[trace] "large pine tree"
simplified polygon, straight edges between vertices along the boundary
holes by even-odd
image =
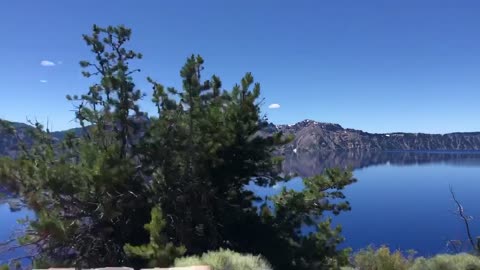
[[[37,219],[31,222],[22,243],[35,246],[36,260],[53,265],[73,265],[83,267],[130,265],[168,266],[175,257],[223,248],[264,255],[277,269],[309,269],[334,268],[346,262],[347,250],[338,250],[337,246],[342,240],[339,228],[331,228],[329,219],[325,219],[326,212],[337,214],[350,208],[341,190],[354,181],[350,172],[327,170],[325,174],[304,180],[305,187],[303,191],[282,190],[278,195],[268,198],[259,198],[246,187],[252,183],[262,186],[272,186],[280,181],[288,181],[279,176],[281,159],[274,155],[275,147],[289,141],[283,134],[265,135],[266,119],[260,116],[260,86],[249,72],[230,90],[224,90],[217,75],[202,81],[203,59],[199,56],[190,56],[180,72],[182,89],[166,87],[150,78],[153,89],[152,100],[157,108],[157,115],[149,117],[141,111],[138,103],[145,95],[135,87],[131,74],[139,70],[130,68],[131,62],[142,55],[126,48],[132,32],[123,26],[102,28],[94,25],[92,35],[83,36],[96,61],[81,61],[85,77],[97,76],[99,80],[84,95],[69,97],[78,106],[75,117],[84,130],[80,137],[70,134],[59,146],[39,124],[35,130],[36,145],[17,160],[4,167],[3,174],[14,180],[18,189],[37,213]],[[301,233],[304,227],[310,227],[311,234]]]

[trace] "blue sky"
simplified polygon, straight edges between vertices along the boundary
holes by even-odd
[[[86,92],[89,82],[80,75],[79,60],[92,58],[80,35],[89,32],[92,24],[105,25],[124,24],[134,30],[131,46],[144,54],[144,59],[135,64],[143,70],[137,81],[138,86],[148,92],[150,88],[143,78],[150,76],[167,86],[180,86],[179,70],[187,56],[193,53],[201,54],[205,58],[206,77],[214,73],[222,78],[225,88],[230,88],[249,70],[262,85],[262,94],[265,99],[263,110],[274,123],[293,123],[307,118],[319,121],[338,123],[345,127],[361,129],[372,132],[387,132],[400,131],[442,133],[456,131],[480,131],[480,2],[476,1],[271,1],[125,1],[97,1],[8,0],[0,2],[0,48],[2,52],[0,70],[0,118],[23,122],[27,117],[49,122],[54,131],[74,126],[72,105],[65,100],[65,95]],[[148,100],[141,104],[146,111],[154,111]],[[269,104],[279,104],[281,108],[269,109]]]

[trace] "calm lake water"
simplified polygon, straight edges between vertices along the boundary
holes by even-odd
[[[435,164],[398,166],[392,165],[379,165],[356,170],[355,174],[359,181],[347,189],[345,193],[352,206],[352,211],[339,216],[336,221],[343,225],[346,244],[356,249],[372,244],[378,245],[386,244],[393,248],[414,249],[423,255],[433,254],[448,251],[447,244],[448,240],[466,240],[466,231],[461,219],[455,213],[456,208],[450,196],[449,185],[453,187],[458,198],[462,203],[467,213],[475,218],[480,218],[480,166],[468,164],[454,164],[439,163]],[[474,218],[472,225],[474,235],[480,235],[480,223]]]
[[[352,211],[343,213],[333,219],[335,224],[341,224],[346,241],[344,245],[357,250],[372,245],[377,246],[384,245],[404,250],[413,249],[423,256],[452,251],[447,245],[449,240],[466,240],[466,233],[463,221],[455,214],[456,208],[450,194],[449,187],[452,186],[467,214],[474,216],[471,225],[473,234],[480,237],[480,165],[480,153],[433,152],[391,152],[389,153],[342,153],[321,159],[310,156],[286,158],[291,172],[306,175],[313,175],[322,171],[326,166],[352,167],[358,181],[345,189],[344,192],[352,207]],[[259,194],[274,194],[284,185],[278,185],[274,189],[252,188]],[[299,177],[286,184],[287,188],[301,189],[303,184]]]
[[[27,209],[25,209],[18,211],[11,211],[9,204],[5,202],[5,197],[0,200],[0,243],[10,239],[14,236],[14,234],[21,231],[22,227],[18,224],[18,220],[33,216],[32,212]],[[0,246],[0,264],[8,262],[9,259],[21,256],[26,254],[21,250],[13,250],[6,253]]]
[[[449,192],[449,185],[453,187],[466,212],[474,218],[471,222],[474,235],[480,235],[480,201],[480,153],[450,153],[442,152],[434,153],[410,152],[396,153],[392,152],[377,154],[344,153],[327,157],[297,156],[287,158],[287,171],[305,175],[311,175],[321,172],[325,166],[352,167],[358,182],[346,188],[345,193],[352,206],[352,211],[344,213],[334,218],[334,222],[343,225],[343,233],[346,238],[345,246],[349,246],[356,250],[372,244],[376,246],[384,244],[405,250],[414,248],[421,255],[429,255],[441,252],[448,252],[447,240],[467,240],[462,220],[453,213],[456,209]],[[11,213],[8,204],[0,203],[0,242],[8,238],[17,226],[16,220],[30,214],[27,210]],[[270,189],[251,188],[260,194],[272,194],[278,191],[281,185]],[[286,184],[290,188],[299,189],[303,186],[299,177]],[[5,255],[0,255],[0,260],[5,259]]]

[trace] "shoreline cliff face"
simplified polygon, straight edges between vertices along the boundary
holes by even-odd
[[[14,128],[17,135],[16,136],[12,134],[4,127],[0,124],[0,157],[4,156],[13,157],[17,157],[20,153],[19,145],[19,141],[17,137],[27,145],[32,144],[31,132],[35,128],[30,125],[22,123],[12,122],[0,119],[0,121],[3,121]],[[73,132],[77,134],[81,134],[81,130],[82,129],[78,128],[68,130],[52,132],[50,133],[54,141],[61,141],[65,136],[66,132]]]
[[[294,135],[294,140],[288,144],[279,149],[280,153],[287,157],[293,154],[306,153],[315,154],[318,156],[326,155],[331,152],[365,152],[388,151],[480,151],[480,132],[455,133],[443,134],[405,133],[370,133],[359,130],[344,128],[338,124],[324,123],[318,122],[311,120],[305,120],[292,125],[278,125],[270,124],[264,131],[268,133],[281,132]],[[18,155],[18,142],[16,138],[0,126],[0,156],[9,156],[14,157]],[[18,136],[23,139],[28,143],[30,142],[28,131],[33,128],[27,124],[9,122],[17,131]],[[55,140],[61,140],[65,134],[64,130],[51,133]],[[73,129],[77,134],[82,131],[79,129]]]
[[[305,120],[293,125],[281,125],[275,126],[275,131],[281,131],[286,134],[292,134],[296,137],[289,145],[285,146],[283,150],[287,152],[304,152],[359,151],[462,151],[475,151],[480,150],[480,132],[453,133],[445,134],[403,133],[399,132],[382,134],[365,132],[360,130],[346,129],[337,124],[323,123],[310,120]]]

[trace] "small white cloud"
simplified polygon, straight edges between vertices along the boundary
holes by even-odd
[[[47,83],[49,81],[45,80],[40,80],[41,83]]]
[[[280,108],[280,104],[272,103],[274,104],[271,104],[267,107],[270,109],[279,109]]]
[[[42,60],[40,63],[42,66],[47,67],[55,66],[56,64],[54,62],[46,60]]]

